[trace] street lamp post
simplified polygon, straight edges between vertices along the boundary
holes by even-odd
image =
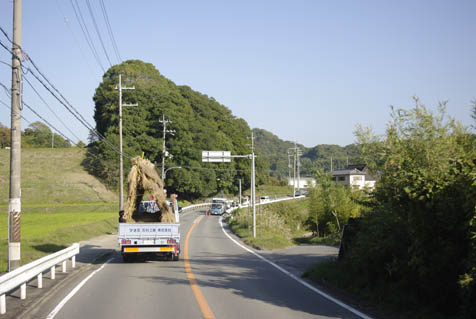
[[[184,168],[180,166],[173,166],[175,167],[171,167],[164,170],[163,179],[163,180],[165,184],[166,175],[169,170],[173,169]]]

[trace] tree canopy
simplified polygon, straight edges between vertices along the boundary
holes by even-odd
[[[250,159],[234,159],[229,163],[201,163],[202,150],[227,150],[234,154],[249,154],[251,130],[245,121],[234,116],[229,109],[212,98],[193,90],[187,86],[178,86],[162,75],[152,64],[137,60],[130,60],[110,68],[103,76],[103,80],[98,87],[93,98],[95,105],[94,117],[97,131],[106,138],[95,141],[89,145],[88,157],[85,163],[90,170],[111,186],[118,186],[118,159],[119,131],[118,92],[116,88],[121,73],[124,85],[136,89],[123,91],[123,103],[139,105],[123,107],[123,152],[125,156],[124,167],[125,174],[130,166],[129,158],[142,154],[156,164],[159,171],[162,160],[163,127],[162,118],[172,121],[167,124],[167,130],[174,130],[173,134],[166,134],[166,149],[170,156],[165,159],[165,169],[173,167],[182,167],[167,171],[165,183],[168,190],[190,199],[209,196],[221,190],[231,193],[237,192],[239,177],[243,182],[245,187],[250,184]],[[258,182],[266,178],[266,173],[261,173],[257,178]],[[265,166],[265,162],[261,158],[256,165]]]
[[[352,245],[351,256],[347,259],[349,267],[370,285],[391,284],[405,290],[405,294],[422,303],[434,307],[442,314],[451,315],[460,307],[464,308],[465,316],[473,318],[476,313],[474,298],[476,294],[476,238],[475,234],[476,216],[476,139],[461,125],[445,116],[445,108],[442,104],[437,113],[433,113],[417,100],[416,106],[412,110],[392,109],[392,119],[389,124],[384,138],[379,138],[367,129],[361,128],[357,131],[362,153],[372,171],[379,173],[380,178],[371,197],[369,213],[363,217],[356,242]]]

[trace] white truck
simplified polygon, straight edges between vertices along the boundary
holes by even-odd
[[[133,262],[139,254],[150,253],[164,255],[170,260],[178,261],[180,253],[180,245],[179,218],[178,209],[174,209],[172,204],[173,209],[177,223],[118,223],[118,243],[120,247],[124,262]],[[155,201],[143,201],[141,204],[143,214],[155,214],[157,212],[154,206]]]
[[[178,261],[180,253],[180,241],[179,224],[149,223],[119,223],[118,232],[118,240],[123,258],[124,262],[130,262],[134,260],[139,253],[153,253],[165,255],[167,256],[169,260]]]

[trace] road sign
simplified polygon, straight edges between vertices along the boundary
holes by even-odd
[[[202,151],[202,162],[231,162],[231,152],[229,151]]]

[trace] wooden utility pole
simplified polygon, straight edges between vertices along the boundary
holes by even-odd
[[[119,90],[119,135],[120,157],[120,210],[123,210],[123,178],[124,180],[123,171],[123,152],[122,131],[122,106],[136,106],[139,104],[122,104],[122,90],[127,89],[135,89],[135,87],[122,87],[122,78],[120,73],[119,75],[119,81],[117,89]]]
[[[8,219],[9,217],[8,232],[9,237],[8,246],[9,271],[16,269],[20,266],[21,258],[21,249],[20,245],[21,239],[20,225],[21,207],[21,107],[22,101],[21,82],[22,78],[21,63],[21,58],[22,54],[21,49],[22,23],[21,25],[22,13],[22,5],[21,0],[14,0],[13,11],[13,36],[12,59],[12,76],[11,99],[11,139],[10,162],[10,175],[9,204]]]
[[[166,144],[166,134],[168,133],[174,136],[175,130],[167,130],[166,128],[168,123],[172,123],[172,121],[168,120],[165,119],[165,115],[163,114],[163,119],[158,121],[163,124],[163,134],[162,157],[162,172],[161,176],[163,181],[165,182],[165,157],[167,157]],[[165,183],[164,186],[165,188]]]

